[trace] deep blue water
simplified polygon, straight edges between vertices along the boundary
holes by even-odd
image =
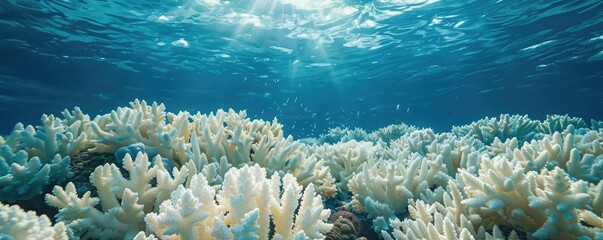
[[[201,0],[127,1],[123,0],[2,0],[0,7],[0,133],[8,134],[16,122],[37,125],[41,113],[59,114],[62,109],[78,106],[89,115],[103,114],[136,98],[165,103],[169,112],[184,110],[206,113],[221,108],[246,109],[249,117],[270,120],[275,117],[284,124],[286,133],[299,137],[320,134],[328,128],[338,126],[359,127],[371,130],[391,124],[403,122],[442,131],[488,116],[497,116],[502,113],[527,114],[533,119],[541,119],[552,113],[603,120],[603,2],[598,0],[584,1],[498,1],[334,0],[330,1],[284,0],[233,1]]]

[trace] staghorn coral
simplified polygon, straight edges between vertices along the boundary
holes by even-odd
[[[370,142],[358,142],[353,140],[348,142],[342,142],[331,145],[329,144],[324,144],[321,146],[315,146],[310,148],[309,150],[316,153],[317,157],[325,160],[326,164],[329,168],[331,173],[335,178],[337,187],[339,191],[345,192],[349,191],[347,185],[353,174],[359,171],[363,163],[369,161],[374,161],[375,155],[379,148],[379,147]]]
[[[570,117],[567,115],[562,115],[552,114],[547,116],[543,122],[539,122],[537,129],[541,133],[548,134],[552,134],[556,132],[562,132],[567,130],[571,131],[575,128],[587,128],[585,121],[583,119],[576,117]]]
[[[354,195],[352,202],[358,210],[368,214],[368,218],[372,219],[380,216],[388,218],[407,211],[407,206],[409,200],[419,196],[437,182],[446,182],[448,177],[443,171],[444,166],[440,158],[433,160],[424,157],[417,153],[413,153],[407,157],[402,157],[395,160],[387,160],[371,161],[365,162],[362,166],[362,170],[353,174],[352,178],[348,183],[348,187]]]
[[[448,181],[449,193],[444,194],[443,203],[437,202],[433,204],[427,204],[420,200],[411,201],[409,206],[410,218],[403,220],[397,218],[390,219],[389,223],[392,229],[391,236],[389,232],[382,231],[383,238],[387,240],[392,239],[493,239],[520,239],[514,230],[506,238],[495,224],[489,234],[484,227],[480,225],[481,219],[479,215],[471,214],[468,208],[463,207],[461,202],[464,198],[461,192],[452,181]]]
[[[326,143],[329,144],[334,144],[340,142],[345,142],[353,140],[358,141],[368,141],[371,139],[368,133],[364,130],[359,128],[355,128],[351,130],[347,128],[334,127],[336,128],[330,128],[326,134],[321,134],[318,139],[317,143],[322,144]]]
[[[519,149],[513,149],[513,157],[519,160],[522,165],[529,170],[539,171],[542,169],[547,169],[551,170],[553,167],[557,166],[567,171],[571,177],[584,180],[595,183],[599,182],[602,178],[603,174],[603,148],[598,138],[592,138],[592,132],[588,135],[579,135],[575,138],[573,133],[568,133],[564,136],[556,131],[553,135],[548,135],[542,140],[524,144],[520,151]]]
[[[5,139],[1,139],[0,150],[0,200],[11,202],[30,199],[37,195],[42,194],[42,189],[52,183],[60,183],[73,176],[70,167],[70,157],[89,147],[90,143],[87,137],[86,130],[90,121],[88,116],[83,114],[78,107],[71,112],[65,109],[62,113],[66,119],[62,120],[51,115],[42,115],[41,120],[42,125],[34,127],[30,125],[26,126],[20,123],[16,124],[11,134]]]
[[[80,115],[82,121],[70,115],[66,115],[69,120],[62,120],[51,115],[44,114],[41,118],[42,125],[34,127],[30,125],[26,126],[20,123],[16,124],[10,136],[8,136],[3,145],[9,145],[14,153],[23,149],[32,157],[36,156],[44,160],[54,158],[56,154],[63,156],[69,156],[77,154],[80,151],[86,149],[89,145],[88,139],[84,129],[87,124],[85,121],[86,117]],[[66,109],[64,115],[69,113]]]
[[[389,148],[392,149],[408,149],[408,151],[418,153],[424,156],[426,155],[428,150],[428,146],[435,141],[442,140],[438,135],[434,133],[432,129],[422,129],[408,132],[404,135],[398,139],[391,142]],[[391,154],[387,157],[393,158]]]
[[[16,205],[11,206],[0,203],[0,239],[29,239],[52,240],[67,240],[68,238],[67,230],[63,221],[53,225],[46,215],[37,216],[35,212],[31,211],[25,211]]]
[[[266,134],[261,136],[257,141],[251,137],[247,137],[246,143],[239,141],[235,144],[228,143],[241,139],[236,136],[226,141],[220,140],[224,137],[217,135],[216,141],[222,141],[223,144],[207,139],[205,144],[199,143],[202,139],[196,139],[196,133],[192,133],[191,144],[191,150],[187,152],[190,160],[195,163],[196,169],[204,169],[206,166],[214,164],[213,169],[220,169],[224,170],[227,168],[215,166],[227,164],[237,167],[252,163],[255,163],[267,169],[270,174],[277,172],[281,174],[290,173],[294,175],[302,185],[306,186],[310,183],[313,183],[321,194],[326,197],[333,197],[336,191],[334,180],[323,160],[305,150],[299,142],[293,141],[292,137],[282,138],[282,131],[279,129],[276,133],[271,130],[266,131]],[[220,183],[219,179],[221,179],[225,171],[214,171],[215,175],[216,183]],[[226,161],[221,163],[214,158],[218,156]],[[265,129],[271,129],[268,125]],[[256,123],[255,126],[261,126]],[[242,131],[235,131],[239,133]]]
[[[530,233],[535,237],[540,239],[547,238],[561,239],[574,238],[582,236],[593,238],[597,230],[590,229],[581,224],[578,217],[580,212],[591,208],[592,198],[588,193],[593,186],[583,181],[571,181],[563,169],[556,167],[552,170],[543,170],[540,174],[533,171],[525,172],[522,166],[515,160],[510,161],[503,157],[496,157],[492,159],[481,157],[481,167],[478,177],[462,170],[461,177],[467,197],[462,203],[477,213],[482,219],[482,223],[487,229],[495,225],[510,225]]]
[[[377,142],[381,141],[389,145],[389,143],[401,137],[410,132],[417,130],[416,126],[410,126],[402,123],[400,124],[394,124],[381,128],[370,133],[369,137],[373,142]]]
[[[47,195],[47,203],[60,209],[56,219],[63,223],[72,238],[107,238],[150,239],[194,236],[201,227],[208,238],[310,238],[310,233],[298,229],[326,229],[324,225],[296,220],[301,214],[287,208],[306,198],[301,189],[313,189],[312,206],[316,201],[316,192],[326,198],[347,190],[353,195],[352,204],[373,222],[373,228],[387,238],[456,238],[479,239],[511,237],[507,229],[536,238],[577,237],[598,239],[602,237],[603,199],[602,194],[603,134],[594,120],[589,128],[578,119],[555,115],[540,123],[518,115],[482,119],[469,126],[455,128],[452,133],[436,133],[429,129],[418,130],[404,125],[395,125],[368,134],[360,129],[341,134],[337,144],[309,145],[284,135],[279,122],[248,119],[246,111],[220,110],[209,114],[167,113],[163,104],[135,100],[130,105],[91,119],[78,108],[63,111],[64,119],[44,115],[42,125],[36,128],[17,124],[12,134],[1,137],[0,186],[6,185],[0,197],[14,197],[17,202],[39,193],[48,184],[65,180],[68,176],[69,156],[84,150],[122,156],[140,153],[146,161],[127,159],[118,164],[106,164],[97,168],[90,178],[97,192],[89,192],[80,197],[72,184],[54,189],[54,193]],[[263,168],[263,178],[247,173],[243,180],[228,173],[240,168]],[[262,184],[253,185],[251,179],[265,179],[273,186],[279,178],[278,196],[268,194]],[[282,222],[278,231],[267,231],[266,218],[269,222]],[[276,200],[267,202],[251,200],[264,195]],[[333,202],[346,201],[347,194],[340,194]],[[322,211],[304,211],[319,218]],[[344,232],[352,228],[343,223]],[[268,192],[276,192],[277,187],[270,187]],[[354,138],[369,140],[355,143]]]
[[[223,176],[225,167],[215,167],[219,165],[239,167],[251,163],[257,163],[271,172],[277,171],[283,174],[290,171],[305,186],[312,182],[324,197],[334,196],[335,190],[334,180],[323,160],[307,153],[300,143],[293,140],[291,136],[284,138],[281,126],[277,121],[250,120],[244,111],[236,112],[231,109],[227,111],[220,110],[206,115],[198,113],[194,115],[187,112],[172,113],[166,112],[163,104],[151,103],[150,105],[137,99],[130,103],[130,107],[120,107],[108,114],[96,117],[90,124],[89,131],[93,137],[93,147],[89,151],[115,153],[119,161],[126,152],[132,154],[143,152],[153,157],[159,155],[167,160],[164,164],[179,167],[188,164],[189,160],[195,163],[197,171],[203,171],[207,165],[214,164],[206,170],[212,169],[213,181],[217,184]],[[72,116],[82,116],[76,110]]]
[[[165,105],[154,103],[149,107],[145,101],[136,100],[130,103],[131,108],[124,108],[120,107],[110,113],[95,118],[90,127],[96,138],[94,141],[94,148],[90,151],[101,152],[116,152],[118,148],[127,146],[137,143],[143,143],[146,147],[146,152],[152,156],[159,154],[167,158],[173,159],[173,147],[177,131],[169,129],[165,116]]]
[[[526,115],[515,115],[501,114],[499,118],[485,118],[475,122],[473,122],[469,125],[454,127],[451,132],[458,136],[472,136],[481,141],[488,146],[497,138],[503,141],[514,137],[518,139],[519,143],[528,142],[533,139],[537,139],[540,137],[535,130],[539,127],[539,122],[531,119]]]
[[[486,153],[486,148],[481,142],[471,137],[456,137],[451,134],[438,134],[438,141],[433,141],[427,148],[427,152],[426,156],[431,159],[443,162],[446,169],[445,173],[449,176],[455,176],[459,169],[465,169],[468,171],[475,171],[479,166],[478,156],[482,154]],[[437,186],[443,186],[447,183],[441,183]],[[436,159],[441,158],[441,161]]]
[[[60,183],[73,176],[69,165],[70,161],[69,157],[62,158],[57,153],[54,158],[42,160],[38,156],[30,158],[25,150],[21,150],[16,153],[12,153],[12,149],[7,145],[2,145],[0,148],[0,201],[13,202],[20,200],[27,200],[43,193],[42,190],[51,183]]]
[[[148,214],[145,219],[152,233],[164,239],[269,239],[270,226],[274,224],[274,232],[271,236],[272,239],[322,239],[327,232],[331,230],[332,225],[324,222],[329,215],[330,211],[323,208],[320,196],[316,196],[314,187],[311,183],[302,193],[302,186],[297,183],[292,175],[288,174],[281,178],[277,173],[266,179],[266,170],[257,165],[252,166],[245,166],[241,169],[233,168],[226,173],[224,182],[220,190],[216,192],[208,183],[205,177],[198,175],[193,175],[189,189],[180,186],[172,194],[171,198],[162,203],[159,212]]]
[[[91,197],[91,192],[86,192],[80,199],[73,183],[68,183],[66,187],[55,186],[51,194],[46,194],[46,201],[48,205],[58,208],[59,212],[56,217],[57,221],[65,222],[68,228],[73,232],[74,236],[85,238],[113,239],[118,238],[132,238],[140,231],[145,229],[144,218],[146,214],[157,210],[162,202],[170,197],[171,193],[186,180],[188,170],[186,166],[179,170],[175,168],[171,174],[164,167],[160,158],[156,157],[152,168],[147,156],[140,152],[134,161],[128,154],[124,159],[124,167],[129,173],[130,179],[124,178],[115,164],[107,164],[97,167],[90,177],[91,182],[97,189],[98,197]],[[151,185],[152,181],[157,183]],[[100,208],[97,207],[100,202]]]
[[[599,131],[602,129],[603,129],[603,121],[597,121],[593,119],[591,119],[591,123],[590,125],[591,129]]]

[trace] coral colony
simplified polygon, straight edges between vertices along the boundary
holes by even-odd
[[[593,121],[589,124],[579,118],[551,114],[542,122],[518,115],[502,115],[497,118],[486,118],[442,134],[402,124],[393,125],[368,133],[361,129],[333,129],[316,139],[295,140],[284,136],[281,123],[248,119],[244,111],[222,110],[212,113],[166,112],[163,104],[135,100],[130,105],[92,119],[78,108],[62,111],[63,119],[48,114],[41,117],[41,125],[36,127],[17,124],[9,135],[0,138],[0,239],[349,239],[603,239],[603,122]],[[47,206],[28,211],[32,205]],[[40,209],[51,211],[49,215],[40,213]],[[111,157],[103,162],[99,156]]]

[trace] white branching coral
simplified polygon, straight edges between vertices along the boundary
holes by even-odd
[[[589,183],[582,181],[571,181],[563,169],[556,167],[552,170],[543,170],[540,174],[534,171],[525,172],[523,167],[515,160],[508,160],[503,157],[496,157],[492,159],[481,157],[481,167],[478,177],[462,170],[461,177],[467,197],[462,203],[477,213],[482,219],[482,223],[486,228],[490,228],[494,225],[504,225],[513,226],[525,230],[537,238],[558,239],[576,238],[582,236],[593,238],[595,234],[595,230],[586,227],[581,224],[578,217],[580,212],[591,208],[592,198],[589,194]]]
[[[382,235],[386,240],[395,239],[399,240],[406,239],[432,239],[434,240],[445,239],[520,239],[514,230],[506,238],[496,225],[492,227],[491,234],[480,224],[481,218],[477,215],[469,213],[469,209],[463,206],[461,202],[463,199],[462,193],[451,180],[449,182],[449,193],[444,194],[443,204],[439,202],[432,204],[427,204],[420,200],[410,201],[409,210],[410,218],[404,220],[394,219],[390,219],[389,223],[392,229],[391,235],[385,231],[381,231]]]
[[[432,160],[417,153],[413,153],[407,158],[400,158],[396,160],[382,160],[365,162],[362,166],[362,170],[357,173],[354,173],[352,178],[348,183],[348,187],[354,195],[352,202],[358,210],[366,212],[371,219],[381,216],[387,218],[392,217],[396,214],[405,213],[407,210],[408,201],[414,198],[418,198],[421,194],[433,186],[435,182],[446,182],[449,177],[443,172],[444,168],[443,163],[441,158]]]
[[[322,239],[332,226],[325,222],[331,212],[323,207],[321,197],[317,196],[313,184],[308,185],[302,193],[303,186],[299,185],[293,176],[288,174],[281,178],[276,172],[271,178],[266,178],[266,170],[258,165],[245,166],[240,169],[233,168],[226,173],[224,182],[220,190],[216,192],[214,188],[208,184],[206,178],[199,174],[193,176],[189,188],[180,186],[173,193],[170,199],[162,203],[158,213],[151,213],[145,218],[151,233],[163,239],[270,239],[318,239]],[[270,225],[274,226],[274,232],[270,235]]]
[[[567,171],[571,177],[581,179],[595,183],[599,182],[603,177],[603,148],[598,138],[592,132],[588,135],[579,135],[575,138],[573,133],[568,133],[563,136],[560,132],[556,132],[552,135],[547,135],[544,139],[526,144],[520,149],[514,149],[513,154],[514,158],[518,159],[523,166],[529,170],[539,171],[542,169],[551,169],[557,166]]]
[[[42,189],[52,183],[61,183],[73,175],[70,168],[70,155],[75,155],[89,144],[84,128],[90,119],[77,108],[72,113],[65,109],[63,113],[66,119],[62,120],[51,115],[43,115],[41,119],[42,126],[34,127],[30,125],[26,126],[20,123],[16,124],[11,134],[2,140],[0,147],[0,201],[13,202],[19,200],[27,200],[42,193]]]
[[[62,120],[51,115],[43,115],[41,118],[42,125],[34,127],[30,125],[26,126],[20,123],[16,124],[10,136],[6,139],[4,144],[9,146],[15,151],[24,150],[32,157],[36,156],[44,160],[54,158],[56,154],[63,156],[67,156],[74,155],[85,149],[89,144],[84,128],[87,123],[85,116],[77,115],[77,109],[74,113],[82,119],[78,119],[70,114],[66,109],[64,113],[70,115],[65,115],[70,120]]]
[[[342,142],[331,145],[332,144],[324,144],[320,146],[312,146],[309,150],[317,154],[318,157],[325,160],[326,164],[329,168],[331,173],[335,178],[337,187],[339,191],[348,192],[348,188],[347,185],[353,174],[359,171],[363,163],[369,161],[374,161],[375,155],[380,148],[371,142],[358,142],[353,140],[348,142]]]
[[[424,156],[426,155],[428,150],[428,146],[434,142],[439,140],[438,135],[434,133],[432,129],[423,129],[421,130],[417,130],[408,132],[404,135],[398,139],[391,142],[389,148],[392,149],[406,149],[411,152],[415,152],[420,154]],[[394,156],[388,156],[392,158]]]
[[[131,108],[125,107],[120,107],[108,114],[98,116],[91,124],[91,131],[96,135],[95,146],[91,151],[114,153],[118,148],[128,146],[135,143],[141,143],[148,147],[147,152],[153,156],[158,154],[163,153],[164,157],[172,158],[171,150],[174,138],[175,131],[168,131],[165,119],[165,105],[154,103],[149,107],[145,101],[136,100],[130,103]]]
[[[486,149],[475,139],[466,137],[460,138],[447,134],[435,134],[429,129],[412,132],[391,143],[386,149],[384,156],[389,157],[396,160],[379,160],[371,159],[364,164],[361,171],[354,174],[348,185],[354,196],[354,203],[360,210],[364,210],[369,214],[369,218],[380,216],[386,217],[406,212],[407,201],[411,199],[423,199],[428,202],[433,202],[441,198],[441,191],[437,187],[445,187],[449,178],[455,175],[460,168],[472,172],[476,172],[479,165],[478,154]]]
[[[248,163],[251,159],[250,155],[253,143],[257,144],[262,137],[273,140],[273,139],[282,138],[282,126],[275,121],[271,123],[260,120],[250,120],[246,115],[245,111],[236,112],[231,109],[228,111],[218,110],[215,114],[211,113],[207,115],[198,114],[191,116],[192,124],[191,123],[192,135],[190,142],[192,143],[191,149],[198,149],[199,152],[204,153],[210,162],[216,162],[223,156],[227,158],[231,164],[237,166]]]
[[[299,142],[294,142],[292,136],[285,139],[270,139],[264,136],[259,144],[253,146],[253,154],[251,154],[252,161],[267,169],[271,175],[272,172],[280,172],[281,175],[289,173],[296,177],[298,182],[304,186],[306,186],[311,183],[315,185],[318,192],[324,197],[329,198],[334,196],[336,192],[335,181],[330,172],[329,167],[325,164],[325,160],[319,158],[314,154],[309,153]]]
[[[258,164],[268,170],[270,174],[277,171],[282,175],[289,173],[295,176],[300,184],[306,186],[310,183],[314,184],[319,192],[325,197],[333,197],[336,191],[335,182],[323,160],[310,153],[303,148],[301,143],[294,141],[291,136],[284,138],[281,126],[275,119],[272,123],[259,120],[249,120],[244,111],[237,113],[232,110],[227,112],[220,110],[215,114],[203,115],[199,114],[193,117],[193,131],[191,136],[190,145],[186,154],[191,161],[195,162],[197,169],[204,169],[206,165],[220,162],[224,158],[231,166],[238,167],[252,163]],[[217,176],[218,180],[222,176]]]
[[[73,175],[70,169],[70,157],[61,158],[58,153],[54,158],[42,160],[38,157],[30,158],[25,150],[21,150],[16,153],[12,153],[12,149],[7,145],[2,145],[0,148],[0,201],[13,202],[20,200],[27,200],[33,198],[34,196],[42,194],[42,189],[52,183],[61,183]]]
[[[353,140],[360,141],[367,141],[371,138],[366,131],[362,129],[358,128],[352,129],[336,127],[334,128],[330,128],[327,133],[321,134],[318,139],[318,143],[323,144],[323,143],[334,144],[340,142],[345,142]]]
[[[507,139],[515,137],[521,143],[534,139],[539,137],[536,131],[539,125],[538,121],[529,119],[528,115],[513,115],[503,114],[498,118],[485,118],[467,125],[453,128],[452,132],[458,136],[472,136],[480,140],[485,144],[489,145],[497,138],[503,141]]]
[[[485,153],[486,148],[481,142],[471,137],[457,137],[449,134],[438,134],[437,141],[433,141],[427,148],[427,157],[435,160],[441,157],[441,160],[437,160],[443,162],[446,168],[445,173],[451,177],[455,176],[459,169],[465,169],[468,171],[475,171],[479,166],[478,155]],[[439,186],[443,186],[447,183],[440,183]]]
[[[16,124],[11,134],[2,140],[0,147],[0,200],[11,202],[30,199],[36,195],[42,194],[42,189],[51,183],[61,183],[73,175],[70,168],[70,155],[75,155],[88,147],[90,143],[85,130],[89,122],[89,117],[81,112],[78,107],[72,112],[64,110],[64,121],[51,115],[42,115],[41,120],[42,126],[34,127],[30,125],[26,126],[20,123]]]
[[[563,115],[551,114],[553,115],[548,115],[545,121],[539,123],[537,128],[540,133],[548,134],[552,134],[556,132],[562,132],[566,130],[571,126],[574,128],[585,128],[586,124],[584,120],[580,118],[576,117],[570,117],[567,115]]]
[[[105,239],[132,238],[140,231],[145,229],[144,218],[146,214],[157,209],[162,202],[170,197],[171,193],[186,180],[188,172],[186,165],[180,169],[174,169],[171,175],[163,165],[160,158],[156,157],[152,168],[146,154],[139,153],[134,162],[128,154],[124,159],[124,167],[129,173],[130,179],[124,178],[117,167],[113,163],[97,167],[95,171],[91,176],[91,182],[97,189],[98,198],[90,196],[92,192],[86,192],[80,199],[73,183],[68,183],[66,187],[55,186],[52,194],[46,194],[46,202],[51,206],[58,208],[59,212],[56,217],[58,221],[66,222],[68,228],[72,230],[74,235],[86,238],[101,238]],[[96,208],[100,202],[100,210]],[[157,184],[150,184],[153,180]]]
[[[544,170],[542,174],[544,184],[544,188],[537,188],[534,195],[529,197],[530,202],[529,206],[534,209],[539,210],[545,213],[547,218],[546,222],[536,231],[532,235],[538,238],[553,238],[564,239],[585,236],[594,238],[594,232],[580,224],[578,215],[580,210],[588,209],[592,201],[591,197],[588,193],[588,184],[582,181],[572,182],[565,171],[557,167],[551,171]]]
[[[61,222],[53,225],[46,215],[37,216],[34,211],[29,211],[25,212],[23,209],[16,205],[11,206],[0,203],[0,239],[29,239],[52,240],[65,240],[69,239],[66,230],[65,224]]]
[[[131,103],[129,108],[119,108],[106,115],[98,117],[91,123],[91,128],[96,138],[93,142],[95,146],[91,151],[108,152],[133,153],[139,151],[144,152],[152,156],[159,155],[170,160],[174,166],[178,167],[188,164],[189,160],[194,163],[198,171],[205,169],[207,165],[214,164],[213,170],[225,168],[216,168],[215,164],[224,165],[223,158],[229,166],[239,167],[251,163],[256,163],[272,172],[277,171],[283,174],[288,172],[294,175],[305,186],[312,182],[321,194],[326,197],[334,196],[336,190],[333,178],[323,160],[309,154],[302,148],[300,143],[293,141],[293,137],[284,138],[281,125],[275,120],[271,122],[266,122],[262,120],[252,120],[248,118],[245,111],[236,112],[231,109],[227,111],[220,110],[206,115],[198,113],[192,116],[189,112],[165,113],[165,105],[154,103],[149,105],[144,101],[135,100]],[[219,183],[225,171],[214,171],[214,183]]]
[[[503,236],[497,226],[515,229],[536,238],[601,238],[603,213],[603,134],[601,122],[592,121],[589,129],[581,118],[552,115],[542,122],[529,119],[526,115],[502,115],[497,118],[487,118],[453,129],[451,133],[436,133],[430,129],[417,129],[403,124],[389,126],[369,134],[361,129],[334,129],[319,139],[333,144],[309,145],[284,135],[281,124],[275,119],[271,121],[248,119],[246,111],[220,110],[207,114],[183,112],[171,113],[161,104],[135,100],[127,107],[122,107],[92,120],[78,108],[63,111],[63,119],[49,115],[42,115],[42,124],[36,127],[17,124],[11,134],[0,137],[0,201],[15,202],[40,194],[47,184],[63,182],[71,175],[69,157],[84,151],[112,153],[120,157],[117,163],[97,167],[90,179],[97,193],[87,192],[79,196],[73,183],[56,188],[45,197],[49,205],[59,208],[58,218],[72,238],[185,239],[315,239],[322,238],[331,227],[324,222],[329,213],[322,204],[322,199],[332,197],[339,191],[344,199],[352,194],[352,205],[373,221],[373,228],[387,239],[466,239],[515,238],[514,234]]]
[[[397,139],[410,132],[417,130],[415,126],[410,126],[402,123],[400,124],[395,124],[384,127],[374,131],[369,134],[369,139],[374,142],[378,142],[381,141],[387,144]]]

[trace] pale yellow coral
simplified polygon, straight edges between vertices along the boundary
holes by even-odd
[[[240,169],[233,168],[226,173],[224,181],[219,191],[215,191],[208,183],[205,177],[199,174],[194,175],[189,188],[180,187],[173,192],[171,198],[162,203],[158,213],[151,213],[145,218],[151,232],[163,239],[269,239],[269,235],[272,239],[322,239],[332,226],[325,222],[331,212],[323,208],[321,196],[317,196],[313,185],[309,184],[304,190],[292,175],[288,174],[281,178],[276,172],[270,178],[266,178],[266,170],[258,165],[250,166],[246,165]],[[273,236],[269,234],[271,226],[274,226]]]
[[[52,194],[46,194],[46,202],[51,206],[58,208],[57,220],[67,223],[67,227],[73,230],[74,234],[86,238],[132,238],[140,231],[145,229],[144,217],[147,213],[158,210],[161,203],[170,197],[171,193],[184,182],[189,172],[185,165],[179,170],[174,168],[171,175],[164,167],[160,158],[156,157],[152,167],[146,154],[139,153],[134,161],[128,154],[124,159],[124,167],[129,173],[129,179],[122,176],[120,170],[113,163],[97,167],[91,177],[91,182],[97,189],[98,197],[91,197],[91,192],[86,192],[80,199],[73,183],[68,183],[66,187],[55,186]],[[99,203],[101,204],[100,210],[96,208]]]
[[[461,177],[464,189],[467,194],[467,199],[463,200],[463,204],[470,208],[482,218],[482,224],[488,228],[497,225],[508,225],[523,229],[538,238],[555,239],[563,239],[581,237],[594,237],[596,230],[587,228],[579,222],[578,214],[584,210],[590,209],[592,205],[592,197],[588,194],[593,186],[584,181],[572,181],[563,169],[556,167],[552,170],[544,170],[540,173],[533,171],[524,172],[523,167],[515,160],[510,161],[503,157],[498,156],[491,159],[484,156],[481,160],[481,167],[478,177],[462,170]]]
[[[387,217],[406,212],[407,202],[416,197],[417,197],[436,182],[446,182],[448,176],[442,172],[443,164],[440,158],[432,160],[417,153],[412,153],[409,158],[400,158],[396,160],[389,160],[367,161],[362,166],[362,170],[354,174],[350,181],[348,182],[348,186],[354,195],[352,203],[356,206],[358,210],[367,212],[369,218],[374,218],[380,216]]]
[[[66,230],[65,224],[62,222],[53,225],[46,215],[37,216],[34,211],[25,211],[20,207],[16,205],[11,206],[0,203],[0,239],[29,239],[52,240],[65,240],[69,239]]]

